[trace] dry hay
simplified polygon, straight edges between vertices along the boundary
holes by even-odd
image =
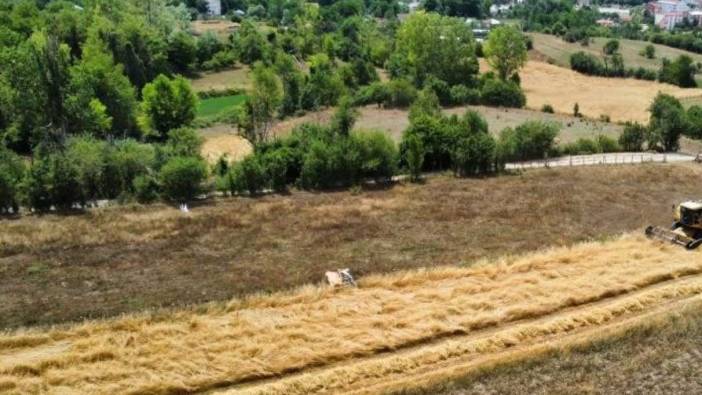
[[[702,95],[702,89],[684,89],[672,85],[642,80],[587,76],[565,68],[537,61],[529,61],[520,72],[521,84],[527,96],[527,107],[538,110],[545,104],[551,104],[557,113],[573,114],[574,103],[578,103],[581,114],[593,118],[598,118],[602,115],[608,115],[613,122],[628,121],[647,122],[649,117],[647,110],[656,95],[660,92],[672,95],[679,98],[693,97]]]
[[[250,142],[238,134],[237,129],[226,125],[216,125],[199,131],[204,140],[201,150],[201,154],[211,163],[215,163],[222,155],[226,155],[228,159],[233,162],[240,161],[253,152],[253,147]]]
[[[699,254],[632,235],[604,243],[590,243],[492,262],[483,262],[471,269],[449,267],[433,270],[407,272],[364,278],[357,289],[334,290],[309,286],[293,292],[233,301],[226,305],[211,305],[194,310],[89,322],[71,327],[10,333],[0,336],[0,387],[16,392],[155,393],[204,390],[336,364],[314,377],[308,376],[275,382],[258,382],[267,393],[344,392],[375,380],[401,380],[402,373],[431,370],[433,365],[458,356],[484,356],[546,336],[555,336],[608,323],[630,313],[645,312],[670,301],[702,294],[702,261]],[[387,358],[374,362],[376,354],[409,347],[407,352],[387,354]],[[470,342],[451,339],[457,336],[470,336]]]

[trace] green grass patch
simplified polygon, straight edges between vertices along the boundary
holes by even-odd
[[[238,95],[234,95],[210,98],[206,99],[200,101],[197,112],[198,118],[205,119],[212,119],[231,109],[244,103],[248,97],[247,95],[240,94]]]

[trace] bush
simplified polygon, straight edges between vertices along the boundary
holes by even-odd
[[[134,195],[138,202],[145,204],[146,203],[150,203],[156,201],[159,197],[159,193],[160,187],[157,179],[150,175],[139,175],[134,179],[133,183]]]
[[[512,82],[495,79],[487,79],[484,83],[481,93],[482,103],[487,105],[496,106],[520,108],[526,104],[526,98],[520,87],[516,83]]]
[[[407,165],[410,175],[410,180],[415,182],[420,179],[423,166],[425,153],[422,141],[417,135],[412,134],[408,136],[403,141],[405,148],[403,160]]]
[[[270,151],[260,156],[260,161],[264,175],[267,179],[267,183],[274,191],[281,192],[286,190],[288,182],[290,182],[288,177],[289,169],[295,165],[295,159],[288,148],[282,148]]]
[[[622,133],[619,138],[619,144],[624,151],[633,152],[642,151],[646,136],[646,127],[638,123],[627,123]]]
[[[204,162],[200,158],[192,157],[173,157],[162,167],[159,173],[159,177],[164,197],[173,201],[184,202],[191,200],[201,193],[201,185],[207,176],[207,168]]]
[[[493,137],[486,133],[476,133],[469,137],[460,139],[457,143],[452,153],[452,157],[455,174],[462,177],[472,176],[491,173],[495,171],[495,163],[497,148],[496,143]]]
[[[469,88],[464,85],[456,85],[451,88],[450,92],[451,102],[454,105],[475,104],[479,104],[480,100],[480,93],[478,90]]]
[[[371,131],[369,132],[360,132],[354,133],[351,137],[351,151],[357,151],[360,159],[360,167],[359,172],[361,177],[373,179],[377,181],[388,182],[397,173],[398,151],[396,145],[385,133],[377,131]]]
[[[542,112],[547,113],[554,113],[554,111],[553,107],[549,104],[544,104],[541,109]]]
[[[19,207],[19,195],[20,185],[25,172],[25,167],[20,157],[13,152],[0,146],[0,213],[9,213],[11,211],[17,214]]]
[[[582,51],[571,54],[570,61],[571,69],[578,72],[585,74],[592,75],[604,75],[604,67],[600,60],[595,56]]]
[[[539,121],[528,121],[512,129],[508,128],[502,131],[500,135],[500,142],[503,158],[504,160],[515,161],[542,159],[546,156],[554,151],[555,145],[555,140],[559,132],[559,128],[557,124]]]
[[[584,155],[598,153],[599,149],[597,142],[595,140],[586,138],[578,138],[575,142],[567,144],[562,150],[562,153],[566,155]]]
[[[689,137],[697,139],[702,139],[702,107],[698,105],[693,105],[688,108],[687,113],[687,117],[690,127],[686,132]]]
[[[387,107],[405,108],[410,106],[417,96],[417,92],[414,86],[409,81],[401,79],[393,80],[388,83],[388,97],[385,103]]]
[[[598,146],[598,152],[603,153],[620,152],[621,148],[617,140],[607,136],[603,135],[598,135],[596,138],[597,148]]]
[[[312,143],[304,159],[300,179],[301,184],[304,188],[315,189],[327,188],[346,184],[348,180],[346,175],[350,169],[346,167],[343,154],[337,145],[318,140]]]
[[[233,167],[231,171],[232,173],[232,193],[236,192],[240,193],[246,191],[251,195],[255,195],[262,192],[269,184],[267,177],[266,171],[259,156],[257,155],[250,155]]]

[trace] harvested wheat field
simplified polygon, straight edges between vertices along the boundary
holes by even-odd
[[[201,149],[201,155],[211,163],[215,163],[223,154],[231,161],[238,161],[242,160],[248,155],[253,152],[253,145],[247,140],[239,135],[236,128],[226,125],[216,125],[206,128],[200,129],[199,133],[203,138],[203,143]]]
[[[587,117],[598,118],[602,115],[607,115],[615,122],[634,121],[647,122],[649,117],[647,110],[657,93],[661,92],[681,98],[693,97],[702,95],[702,89],[684,89],[672,85],[633,79],[610,78],[587,76],[565,68],[538,61],[529,61],[524,69],[520,71],[521,83],[527,97],[527,108],[539,109],[546,104],[552,105],[556,112],[572,114],[575,102],[579,104],[580,112]]]
[[[538,354],[549,343],[577,342],[646,320],[664,311],[698,301],[702,294],[702,254],[630,235],[605,242],[591,243],[480,263],[472,268],[447,267],[374,276],[361,279],[358,288],[337,290],[309,286],[291,292],[256,297],[184,311],[132,316],[53,329],[20,331],[0,336],[0,389],[13,393],[41,392],[58,393],[166,393],[217,390],[239,393],[298,394],[319,393],[374,393],[401,389],[409,384],[424,385],[465,373],[498,360]]]

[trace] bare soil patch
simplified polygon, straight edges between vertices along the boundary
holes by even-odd
[[[476,259],[531,251],[551,245],[564,245],[643,228],[649,224],[669,224],[673,202],[702,196],[702,168],[694,165],[656,165],[537,170],[520,175],[481,179],[432,178],[423,185],[399,185],[389,189],[316,193],[294,191],[288,195],[216,200],[185,215],[175,208],[162,205],[106,208],[72,216],[47,215],[0,221],[0,327],[58,323],[92,317],[105,317],[162,306],[174,306],[227,299],[252,293],[273,291],[321,281],[325,270],[348,266],[360,275],[413,268],[474,263]]]

